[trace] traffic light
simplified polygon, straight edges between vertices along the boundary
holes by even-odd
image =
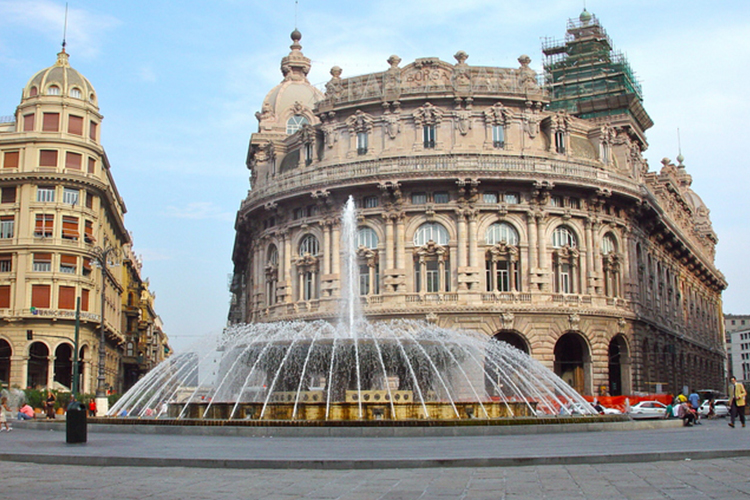
[[[32,339],[33,341],[33,330],[27,330],[26,334],[27,336],[27,340],[31,341]]]

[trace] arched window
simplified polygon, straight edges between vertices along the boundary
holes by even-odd
[[[275,245],[271,244],[268,248],[267,252],[265,270],[266,292],[266,302],[268,306],[275,305],[277,302],[277,292],[276,294],[278,279],[279,253]]]
[[[294,115],[288,119],[287,124],[287,131],[286,129],[287,134],[293,134],[302,128],[303,125],[309,123],[308,119],[302,115]]]
[[[448,231],[439,223],[425,223],[418,228],[414,236],[414,243],[416,247],[414,255],[415,261],[415,290],[419,293],[425,292],[429,293],[446,292],[450,291],[450,262],[448,245],[449,239]]]
[[[76,88],[74,88],[70,90],[70,96],[73,98],[81,99],[82,98],[82,94],[80,89]]]
[[[35,86],[31,88],[29,94],[32,97],[37,96],[38,94],[38,90]]]
[[[414,244],[417,246],[422,246],[431,241],[439,245],[447,245],[449,241],[449,236],[447,230],[441,224],[432,222],[423,224],[417,229],[414,238]]]
[[[485,265],[486,291],[491,292],[512,292],[521,290],[518,270],[519,266],[519,253],[518,248],[519,238],[518,233],[514,227],[507,223],[503,222],[493,224],[487,229],[485,237],[487,246]]]
[[[303,256],[308,253],[311,256],[317,256],[319,251],[319,244],[318,239],[314,236],[308,233],[301,241],[299,248],[299,255]]]
[[[603,263],[602,267],[604,274],[604,289],[606,297],[620,297],[620,265],[621,261],[620,257],[617,253],[617,244],[615,238],[611,233],[606,233],[602,239],[601,246],[601,250]]]
[[[47,88],[47,95],[60,95],[60,87],[56,86],[57,85],[53,85]]]
[[[566,226],[558,226],[553,232],[552,236],[553,256],[553,267],[556,293],[578,293],[580,289],[578,275],[579,272],[577,242],[576,236],[570,228]]]
[[[356,244],[358,248],[357,252],[358,256],[358,264],[359,292],[362,296],[379,294],[380,290],[379,273],[379,255],[377,250],[378,242],[378,238],[376,233],[372,228],[366,227],[360,227],[357,232]]]
[[[488,229],[486,233],[486,241],[488,245],[494,245],[500,243],[504,243],[510,245],[517,246],[519,241],[518,233],[514,227],[507,223],[503,222],[501,223],[493,223]]]
[[[357,235],[357,247],[364,247],[370,249],[376,249],[378,245],[378,238],[376,232],[371,228],[367,227],[363,227],[358,230]]]
[[[575,235],[569,227],[565,226],[558,226],[554,231],[552,237],[552,244],[553,248],[561,248],[567,246],[574,248],[577,246],[577,240]]]

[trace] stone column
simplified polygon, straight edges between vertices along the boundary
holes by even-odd
[[[396,268],[401,271],[405,272],[405,239],[404,216],[400,215],[396,222]]]
[[[392,218],[389,214],[384,215],[385,225],[385,269],[393,269],[394,265],[394,230],[393,226],[394,222]]]
[[[50,353],[48,360],[47,387],[53,387],[54,379],[54,370],[55,356],[53,352]]]
[[[331,250],[331,228],[329,223],[326,221],[322,223],[323,227],[323,247],[322,251],[323,261],[323,267],[322,274],[326,275],[330,274]]]
[[[466,223],[464,211],[460,210],[456,212],[457,218],[457,262],[456,266],[459,268],[467,265],[466,254],[467,245],[466,236]]]
[[[544,225],[542,222],[544,218],[544,214],[540,212],[534,215],[537,219],[538,255],[538,266],[541,271],[547,269],[546,242],[544,235]]]
[[[526,214],[527,222],[527,229],[529,241],[528,242],[528,251],[527,264],[529,268],[529,272],[532,272],[537,267],[536,246],[537,248],[536,237],[537,235],[536,218],[533,213],[530,212]]]
[[[283,241],[283,269],[282,278],[285,289],[285,302],[289,303],[293,301],[293,294],[292,275],[291,256],[292,252],[291,247],[291,237],[288,231],[286,231],[282,233]]]
[[[477,221],[478,211],[472,211],[469,215],[469,229],[468,233],[469,255],[468,263],[469,267],[477,267],[477,254],[478,250],[477,245]]]
[[[334,274],[341,275],[340,261],[340,242],[341,244],[340,225],[334,222],[332,232],[332,239],[333,237],[332,246],[333,250],[332,255],[333,259],[332,272]]]
[[[582,289],[588,294],[593,294],[593,273],[594,269],[593,262],[594,255],[593,248],[592,223],[590,219],[586,219],[584,222],[585,230],[585,241],[586,251],[585,266],[582,270],[582,277],[586,280],[585,289],[582,282]]]

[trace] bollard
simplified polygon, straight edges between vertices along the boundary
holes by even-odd
[[[67,408],[66,423],[66,442],[70,444],[75,443],[87,443],[87,412],[85,404],[73,400]]]

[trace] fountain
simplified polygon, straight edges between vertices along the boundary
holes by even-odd
[[[478,333],[440,328],[427,322],[404,320],[367,322],[358,309],[356,227],[355,204],[350,196],[342,215],[342,245],[345,250],[343,295],[346,299],[337,326],[325,321],[264,323],[230,326],[217,338],[204,340],[194,349],[167,359],[146,375],[111,408],[109,416],[274,421],[373,421],[491,419],[566,414],[574,407],[585,412],[590,407],[581,396],[547,368],[518,349]]]

